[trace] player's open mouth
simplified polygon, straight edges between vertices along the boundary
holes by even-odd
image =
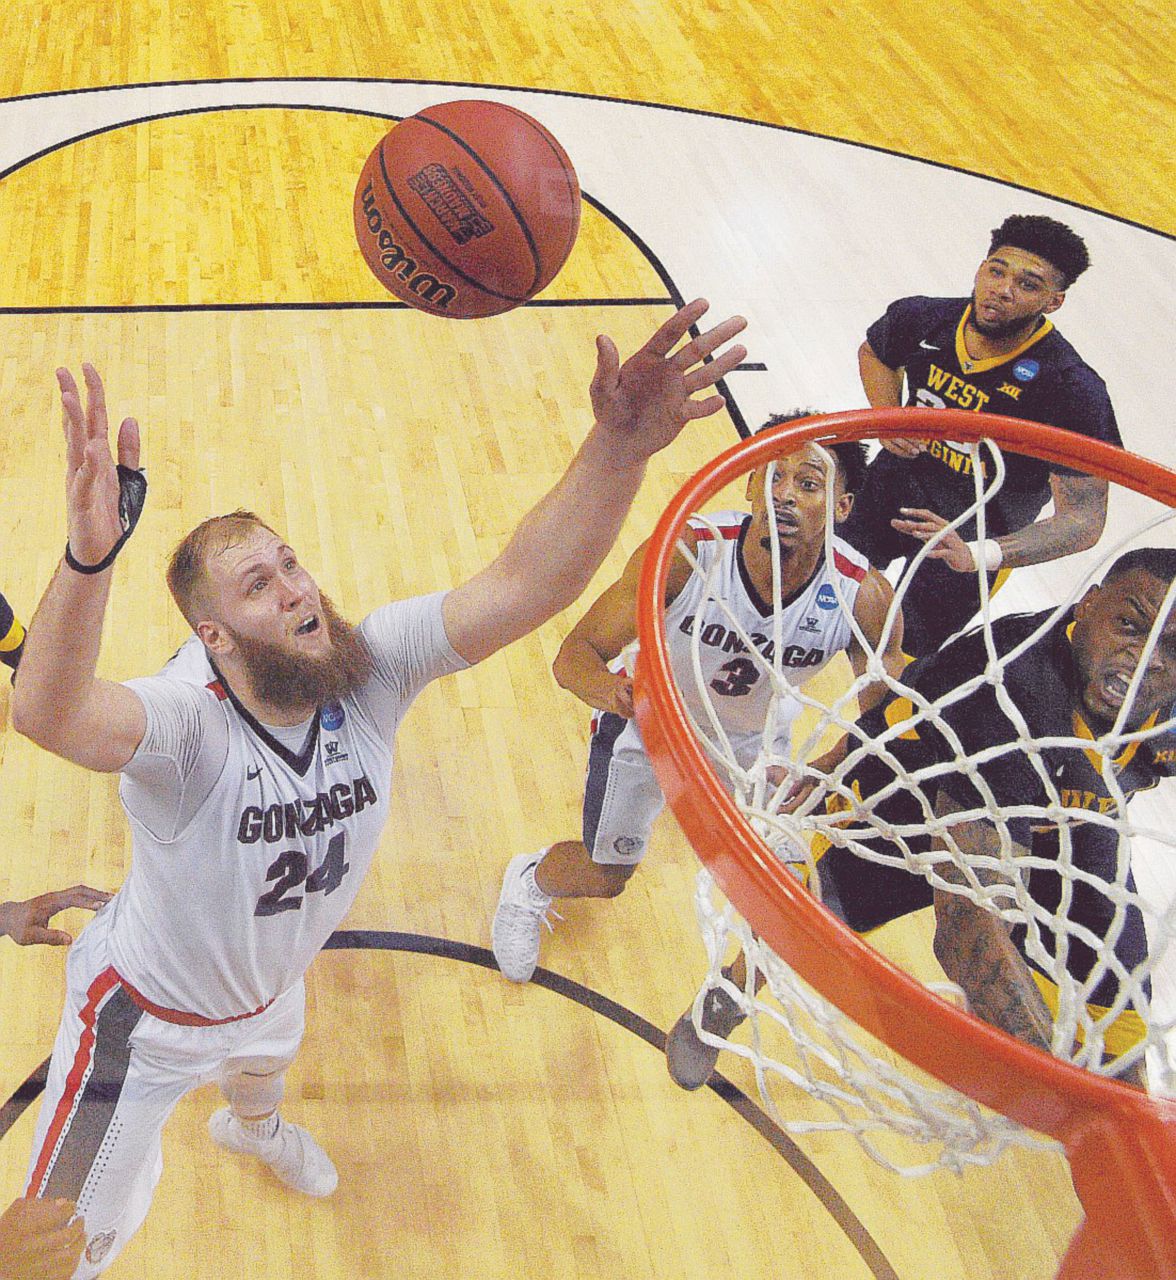
[[[294,634],[303,636],[311,634],[317,631],[319,627],[319,621],[316,615],[311,615],[300,624],[295,630]]]
[[[1105,675],[1101,683],[1101,691],[1104,701],[1114,706],[1119,706],[1125,701],[1130,684],[1129,678],[1122,673],[1112,672]]]
[[[794,514],[790,513],[776,512],[776,525],[781,533],[789,533],[797,531],[800,527],[800,522]]]

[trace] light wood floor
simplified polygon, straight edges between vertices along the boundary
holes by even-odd
[[[384,298],[359,261],[340,202],[385,123],[362,114],[265,108],[128,125],[56,151],[0,180],[0,401],[0,585],[26,621],[65,541],[54,367],[92,358],[106,374],[112,411],[141,417],[152,487],[148,514],[118,567],[101,673],[120,679],[156,668],[185,635],[162,583],[162,558],[205,515],[246,504],[278,524],[346,614],[356,618],[386,599],[460,581],[496,553],[521,513],[555,480],[587,426],[593,335],[608,331],[628,351],[669,312],[664,281],[620,227],[590,207],[575,254],[549,294],[568,306],[526,309],[484,325],[445,324],[395,308],[311,309]],[[342,1170],[341,1190],[325,1205],[298,1201],[259,1173],[213,1153],[202,1129],[212,1095],[187,1100],[167,1133],[167,1170],[147,1226],[110,1273],[118,1277],[208,1276],[781,1277],[1032,1280],[1050,1275],[1079,1214],[1060,1159],[1025,1155],[992,1170],[906,1183],[883,1174],[841,1137],[813,1135],[798,1144],[857,1221],[839,1227],[833,1197],[714,1093],[686,1096],[670,1085],[660,1054],[631,1030],[551,989],[513,987],[482,965],[440,956],[346,949],[324,953],[310,975],[310,1029],[286,1110],[321,1136]],[[1172,21],[1165,11],[1067,2],[1029,20],[988,4],[962,18],[923,0],[894,11],[747,3],[688,10],[659,1],[602,21],[599,6],[275,3],[261,5],[17,4],[7,9],[0,86],[5,96],[172,80],[283,76],[448,80],[566,90],[729,113],[860,141],[988,174],[1172,232],[1176,219],[1162,175]],[[426,691],[400,734],[397,794],[381,853],[346,925],[485,946],[502,868],[512,854],[577,832],[586,710],[555,687],[548,669],[576,608],[504,655]],[[915,236],[903,244],[895,210],[805,185],[854,279],[787,297],[788,322],[760,339],[769,371],[731,379],[747,418],[830,384],[823,408],[846,403],[863,291],[883,298],[897,261],[917,292],[923,255],[965,289],[975,264]],[[694,857],[667,820],[643,869],[616,903],[570,905],[544,951],[544,964],[665,1030],[690,997],[704,965],[691,910]],[[13,735],[0,681],[0,896],[17,898],[80,879],[115,888],[130,852],[112,780],[73,771]],[[48,1054],[60,1006],[61,954],[0,946],[0,1103]],[[1170,377],[1116,322],[1101,333],[1099,292],[1070,306],[1096,366],[1113,350],[1137,448],[1172,454],[1150,413],[1171,403]],[[594,591],[611,579],[679,483],[735,434],[728,416],[693,427],[660,461]],[[666,189],[667,228],[652,252],[668,260],[695,216],[729,220],[726,195],[756,154],[745,142],[714,161],[714,182]],[[1170,244],[1130,229],[1131,270],[1158,290],[1154,307],[1171,306]],[[33,1110],[0,1139],[0,1203],[20,1189]],[[593,194],[622,203],[628,174],[606,175]],[[898,942],[928,970],[925,935],[917,927]],[[45,114],[86,109],[77,98],[47,98]],[[964,237],[983,251],[987,210]],[[999,191],[987,198],[1013,212],[1026,197]],[[1113,223],[1081,214],[1117,250]],[[673,262],[682,289],[712,287]],[[730,1078],[754,1096],[751,1073],[732,1062]],[[777,202],[749,211],[770,229]],[[731,255],[750,254],[733,226]]]

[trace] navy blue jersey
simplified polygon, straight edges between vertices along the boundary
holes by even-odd
[[[905,370],[909,405],[995,413],[1067,429],[1084,436],[1121,446],[1121,439],[1105,383],[1046,318],[1017,350],[994,359],[972,360],[964,344],[964,327],[972,306],[969,298],[933,298],[917,296],[895,300],[866,333],[873,353],[890,368]],[[952,519],[975,500],[971,460],[965,448],[938,440],[917,458],[903,461],[883,452],[874,464],[885,463],[887,517],[901,506],[926,507]],[[1003,490],[986,508],[989,536],[1010,532],[1033,521],[1049,497],[1048,480],[1052,465],[1006,451],[1007,473]],[[969,527],[963,536],[974,536]]]
[[[998,747],[1005,748],[976,768],[992,797],[988,802],[965,774],[953,768],[921,783],[930,810],[940,789],[963,808],[1035,806],[1044,810],[1055,788],[1071,835],[1071,855],[1075,868],[1135,891],[1128,867],[1120,874],[1118,830],[1096,818],[1116,816],[1116,802],[1103,775],[1103,759],[1093,748],[1093,736],[1081,717],[1078,681],[1068,634],[1073,615],[1066,615],[1024,653],[1004,666],[1003,691],[1023,717],[1032,739],[1090,740],[1091,745],[1042,745],[1034,755],[1018,745],[1019,727],[989,682],[937,712],[959,739],[959,748],[930,719],[920,720],[887,743],[888,755],[867,757],[846,778],[876,822],[900,825],[925,823],[928,812],[908,787],[900,785],[881,801],[870,802],[906,771],[929,770]],[[899,866],[874,864],[847,850],[830,849],[821,860],[822,880],[832,883],[848,922],[857,930],[871,929],[934,901],[931,883]],[[970,632],[908,668],[903,682],[933,701],[964,685],[988,666],[983,631]],[[1159,736],[1126,745],[1109,770],[1127,798],[1176,772],[1170,740]],[[1013,840],[1039,858],[1055,864],[1060,850],[1059,821],[1042,814],[1003,818]],[[1114,903],[1097,885],[1077,879],[1066,917],[1104,939],[1113,928]],[[861,738],[876,740],[912,717],[912,700],[893,696],[860,720]],[[996,653],[1010,653],[1048,619],[1049,613],[1007,616],[991,625]],[[1115,952],[1129,970],[1146,958],[1146,939],[1141,913],[1130,906],[1115,939]],[[1048,865],[1031,869],[1026,883],[1033,900],[1056,914],[1062,901],[1063,878]],[[1096,955],[1071,934],[1067,957],[1067,970],[1080,982],[1090,973]],[[902,855],[892,842],[859,835],[866,821],[853,820],[852,827],[859,844],[898,860]],[[1109,1006],[1118,984],[1109,976],[1091,994],[1092,1003]],[[906,837],[911,852],[922,853],[930,847],[930,836]],[[1054,954],[1057,939],[1043,929],[1044,946]],[[1022,946],[1025,929],[1016,927],[1013,939]]]

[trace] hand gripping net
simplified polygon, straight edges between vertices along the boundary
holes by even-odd
[[[866,671],[837,683],[823,673],[805,689],[781,659],[787,643],[775,613],[767,660],[709,581],[702,589],[773,690],[756,759],[732,742],[702,673],[701,627],[694,627],[690,670],[671,670],[655,617],[664,596],[651,543],[639,610],[638,718],[668,798],[705,864],[699,875],[695,902],[710,967],[692,1013],[701,1039],[750,1060],[767,1107],[790,1131],[846,1130],[879,1164],[906,1175],[991,1163],[1010,1147],[1064,1146],[1073,1160],[1091,1126],[1086,1102],[1103,1118],[1121,1106],[1136,1143],[1146,1128],[1171,1174],[1175,1108],[1103,1078],[1145,1062],[1151,1094],[1176,1097],[1176,829],[1134,815],[1112,764],[1130,744],[1176,730],[1172,716],[1132,733],[1124,723],[1141,677],[1137,671],[1117,721],[1102,738],[1036,738],[1001,681],[1007,664],[1034,646],[1127,547],[1176,545],[1176,478],[1168,474],[1167,502],[1152,501],[1128,531],[1110,525],[1096,553],[1049,566],[1051,585],[1062,583],[1047,619],[1003,657],[991,641],[997,609],[985,573],[977,573],[987,669],[932,701],[887,671],[855,621],[854,634],[868,655]],[[947,983],[920,987],[813,904],[822,894],[816,854],[829,846],[876,864],[889,863],[1024,929],[1024,951],[1058,988],[1051,1054],[1084,1070],[1067,1069],[967,1015],[963,992]],[[905,411],[887,423],[867,410],[764,432],[777,447],[748,442],[718,459],[680,494],[653,538],[663,556],[685,555],[698,575],[707,573],[678,538],[685,516],[696,516],[722,485],[810,440],[896,435],[948,436],[965,442],[973,461],[974,502],[916,555],[896,591],[887,633],[909,582],[950,531],[974,521],[976,540],[985,539],[987,506],[1006,481],[1001,446],[978,436],[975,414]],[[1050,746],[1087,750],[1115,803],[1104,812],[1067,808],[1042,754]],[[944,713],[987,681],[1012,725],[1007,738],[970,758]],[[910,703],[874,738],[856,737],[846,757],[826,774],[805,764],[856,727],[858,694],[874,680]],[[1045,804],[999,805],[980,768],[987,760],[1008,751],[1023,752],[1045,789]],[[1028,875],[1047,861],[1015,850],[1012,823],[1056,831],[1061,902],[1050,912],[1030,895]],[[985,417],[985,431],[1033,454],[1074,465],[1072,436]],[[1081,821],[1114,830],[1119,848],[1108,880],[1095,878],[1071,859]],[[896,738],[918,726],[933,726],[950,745],[955,759],[908,770],[891,748]],[[719,1042],[701,1026],[705,995],[721,986],[748,1017],[751,1035]],[[935,782],[949,771],[967,777],[980,800],[948,823],[934,813]],[[1066,914],[1079,884],[1094,888],[1111,903],[1109,927],[1099,937]],[[846,783],[851,771],[870,753],[888,761],[893,780],[875,796],[858,797]],[[1149,942],[1144,959],[1128,970],[1113,947],[1132,910],[1142,913]],[[970,859],[952,832],[970,819],[984,823],[999,839]],[[1110,1026],[1125,1013],[1137,1020],[1139,1038],[1116,1056],[1105,1042]],[[900,788],[919,800],[894,824],[872,812],[879,801]],[[1096,963],[1080,981],[1066,967],[1069,948],[1080,943],[1095,950]],[[748,979],[739,989],[721,972],[734,944],[745,953]],[[1145,667],[1176,596],[1171,586],[1138,669]],[[1090,995],[1109,974],[1116,992],[1108,1007],[1092,1013]],[[792,812],[786,800],[798,778],[819,782]],[[1096,471],[1147,494],[1136,477],[1109,471],[1110,449]],[[833,458],[825,451],[828,511],[833,507]],[[795,719],[788,753],[779,747],[779,725]],[[666,681],[690,687],[696,714]],[[772,545],[773,577],[780,581],[779,545]],[[1143,1263],[1132,1277],[1165,1274]],[[822,1105],[800,1108],[798,1089]],[[1167,1212],[1176,1214],[1171,1195],[1159,1190]],[[1036,613],[1045,601],[1019,605]]]

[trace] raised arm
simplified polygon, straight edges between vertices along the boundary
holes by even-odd
[[[130,760],[146,729],[145,714],[140,700],[125,687],[94,677],[113,567],[94,573],[81,573],[63,560],[46,590],[31,622],[13,699],[12,714],[15,729],[52,752],[94,771],[117,771]],[[58,369],[67,457],[66,488],[69,546],[75,561],[85,567],[101,563],[124,534],[118,471],[110,449],[103,384],[94,367],[83,365],[87,394],[84,411],[78,389],[68,370]],[[120,464],[133,470],[139,467],[139,435],[136,421],[128,417],[120,427],[117,446]]]
[[[877,356],[867,340],[862,342],[858,352],[859,375],[870,406],[876,408],[901,406],[904,380],[904,370],[891,368]],[[917,439],[893,438],[879,442],[884,449],[899,457],[910,458],[918,456],[927,446]]]
[[[475,663],[531,631],[580,596],[613,543],[640,484],[648,458],[675,439],[687,422],[716,413],[725,403],[719,394],[697,401],[691,396],[717,383],[747,355],[743,345],[723,346],[746,326],[742,317],[733,317],[674,350],[708,306],[699,299],[675,313],[623,366],[611,338],[597,338],[598,363],[590,389],[596,423],[562,478],[519,525],[505,550],[485,569],[446,595],[442,611],[449,642],[467,660]]]
[[[553,664],[553,673],[558,683],[594,709],[607,711],[629,719],[634,714],[632,676],[609,671],[609,663],[636,638],[636,604],[638,587],[648,543],[643,543],[631,556],[621,577],[601,594],[567,636]],[[690,575],[690,566],[682,555],[677,555],[671,565],[665,603],[668,607],[681,591]],[[697,537],[688,529],[682,538],[693,549]]]
[[[1046,519],[1028,524],[997,539],[988,539],[983,549],[964,541],[955,530],[945,533],[929,554],[930,558],[940,559],[956,572],[976,572],[981,556],[988,569],[1023,567],[1046,562],[1083,551],[1095,545],[1102,533],[1106,521],[1108,484],[1105,480],[1083,474],[1051,473],[1050,480],[1055,512]],[[948,524],[945,518],[927,509],[903,508],[903,518],[891,521],[896,530],[927,542]]]

